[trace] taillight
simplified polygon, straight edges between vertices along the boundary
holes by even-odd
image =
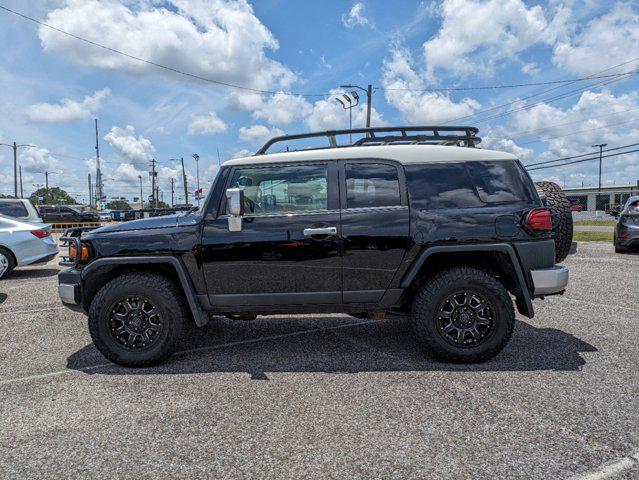
[[[525,222],[526,227],[532,231],[551,231],[553,226],[551,214],[548,209],[536,209],[529,212],[526,217]]]
[[[36,230],[32,230],[31,233],[37,237],[40,238],[44,238],[50,236],[50,230],[46,229],[38,229]]]

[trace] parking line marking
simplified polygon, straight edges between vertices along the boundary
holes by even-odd
[[[629,455],[612,462],[607,463],[595,470],[583,474],[579,474],[569,478],[571,480],[602,480],[614,477],[630,469],[639,463],[639,449]]]
[[[300,336],[306,334],[340,329],[376,323],[374,320],[365,321],[330,327],[322,328],[309,329],[287,333],[233,342],[178,351],[173,354],[173,357],[185,355],[192,353],[219,349],[233,346],[249,344],[295,336]],[[84,372],[89,371],[107,366],[113,366],[118,367],[116,364],[109,362],[75,369],[68,369],[16,378],[3,380],[0,381],[0,386],[16,383],[42,379],[74,372]]]
[[[65,309],[68,307],[62,306],[57,306],[57,307],[52,305],[52,306],[48,308],[34,309],[21,310],[5,311],[0,311],[0,315],[6,315],[13,314],[11,315],[30,313],[35,313],[48,311]]]
[[[581,303],[587,305],[601,307],[612,308],[616,308],[626,310],[637,313],[639,310],[635,308],[621,306],[621,305],[601,303],[597,302],[592,302],[590,301],[571,298],[560,296],[562,297],[556,297],[556,300],[577,303]]]

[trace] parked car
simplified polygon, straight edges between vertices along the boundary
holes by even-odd
[[[639,248],[639,196],[632,196],[627,201],[622,208],[619,214],[615,228],[613,242],[616,253],[623,253],[635,248]]]
[[[98,212],[97,212],[100,222],[109,222],[113,220],[112,213],[109,211],[100,211]]]
[[[0,215],[0,278],[6,278],[16,266],[20,266],[46,262],[54,258],[58,252],[58,246],[51,236],[51,229],[49,224],[33,224],[20,221],[12,217]]]
[[[583,207],[579,204],[571,204],[570,209],[574,212],[581,212],[583,209]]]
[[[88,231],[73,229],[63,237],[70,249],[62,264],[69,267],[59,273],[59,297],[69,307],[86,313],[94,345],[111,361],[134,368],[162,362],[175,349],[184,323],[206,324],[208,313],[249,320],[261,314],[341,312],[358,317],[379,318],[389,313],[408,315],[423,349],[450,362],[481,362],[496,356],[508,343],[515,325],[514,305],[525,318],[534,316],[533,299],[562,293],[568,284],[568,269],[560,265],[571,242],[572,220],[568,201],[558,186],[549,182],[538,186],[546,194],[543,202],[528,174],[513,154],[473,147],[480,142],[475,127],[386,127],[291,135],[272,139],[254,156],[227,161],[220,169],[201,210],[111,225]],[[276,143],[312,138],[326,139],[331,147],[269,154],[268,149]],[[369,134],[351,145],[335,148],[337,135],[345,139],[350,134]],[[558,229],[553,229],[553,214],[560,220]]]
[[[38,212],[29,199],[2,198],[0,201],[0,215],[5,215],[25,222],[38,223],[43,222],[38,213]]]
[[[44,222],[51,223],[82,223],[99,222],[101,217],[95,212],[83,212],[70,206],[60,205],[56,205],[48,206],[44,205],[39,207],[40,214]]]

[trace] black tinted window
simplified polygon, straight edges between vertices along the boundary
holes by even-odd
[[[479,161],[477,162],[468,162],[467,167],[482,201],[489,203],[511,202],[530,201],[533,197],[532,189],[530,180],[520,166],[515,161]]]
[[[464,208],[482,206],[483,204],[477,195],[469,176],[464,163],[430,163],[432,164],[410,165],[405,168],[412,205],[420,209]]]
[[[0,214],[1,214],[13,217],[21,217],[28,216],[28,212],[23,204],[19,202],[12,202],[4,201],[0,200]]]
[[[386,206],[395,206],[401,204],[399,184],[397,168],[392,165],[376,163],[348,163],[345,168],[346,174],[347,208],[377,207]]]

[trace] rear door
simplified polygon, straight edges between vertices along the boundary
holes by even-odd
[[[373,159],[339,162],[340,185],[340,201],[342,217],[343,267],[344,303],[357,303],[376,302],[380,300],[389,286],[406,253],[411,247],[408,203],[403,168],[397,162]]]
[[[208,213],[205,220],[202,242],[203,269],[211,303],[217,306],[280,305],[304,304],[309,302],[332,304],[341,302],[340,216],[337,183],[337,162],[314,162],[237,166],[232,169],[227,178],[225,188],[239,188],[244,191],[245,205],[241,232],[230,232],[224,199],[221,204],[219,214]]]

